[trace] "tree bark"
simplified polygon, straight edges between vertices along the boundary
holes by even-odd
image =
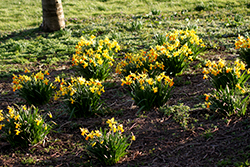
[[[41,28],[45,31],[56,31],[62,29],[60,28],[65,28],[65,23],[63,9],[61,0],[42,0],[43,18],[43,22],[41,26]]]

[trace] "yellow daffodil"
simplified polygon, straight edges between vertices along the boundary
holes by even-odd
[[[121,124],[119,124],[118,129],[119,130],[122,132],[124,132],[123,125]]]
[[[14,119],[15,121],[19,119],[20,115],[18,114],[14,116]]]
[[[113,124],[117,124],[117,121],[114,120],[114,117],[112,117],[112,118],[107,120],[106,123],[109,124],[110,127],[112,127]],[[110,125],[111,125],[112,126],[110,126]]]
[[[48,114],[48,115],[51,119],[53,117],[50,111]]]
[[[203,79],[207,79],[209,77],[205,74],[204,73]]]
[[[99,130],[95,130],[95,136],[100,137],[102,136],[102,134]]]
[[[29,73],[30,72],[26,67],[24,72],[26,73]]]
[[[47,86],[49,81],[47,78],[44,80],[43,81]]]
[[[115,133],[116,133],[117,129],[117,126],[114,124],[113,124],[110,130]]]
[[[134,141],[136,140],[136,137],[133,135],[132,134],[131,140]]]
[[[26,105],[23,105],[22,108],[23,110],[27,110],[27,109]]]
[[[205,93],[204,96],[205,96],[205,100],[208,101],[208,100],[210,96],[210,95]]]
[[[21,131],[17,129],[14,131],[16,131],[16,135],[19,135]]]
[[[232,68],[228,67],[226,67],[226,73],[230,73],[232,70]]]
[[[37,79],[43,80],[44,79],[44,75],[41,71],[39,72],[35,75],[36,80]]]
[[[93,39],[97,37],[93,35],[91,35],[90,39]]]
[[[12,107],[8,106],[7,108],[9,111],[9,113],[11,120],[14,116],[15,118],[14,109]]]
[[[96,143],[95,141],[92,145],[93,148],[96,144]]]
[[[0,110],[0,122],[4,120],[5,118],[3,115],[2,111],[4,110]]]
[[[171,81],[169,85],[171,88],[174,84],[173,80],[172,83]]]
[[[21,123],[18,123],[14,122],[16,130],[17,129],[20,127],[21,127]]]
[[[102,65],[104,61],[102,59],[98,59],[97,63],[100,65]]]
[[[236,87],[240,90],[243,88],[238,84],[236,84]]]
[[[70,98],[71,103],[72,105],[75,101],[73,98]]]
[[[90,131],[92,132],[86,135],[88,136],[84,139],[88,140],[89,138],[93,139],[94,137],[94,131]]]
[[[152,78],[148,78],[147,80],[146,78],[146,83],[147,81],[149,85],[153,85],[154,83],[153,79]]]
[[[211,104],[210,102],[205,102],[206,106],[206,108],[209,108]]]
[[[158,91],[158,87],[154,87],[152,88],[154,93],[157,93]]]
[[[88,133],[89,133],[88,129],[84,128],[81,128],[80,126],[81,135],[83,136]]]
[[[2,127],[5,127],[5,124],[0,124],[0,130],[2,130]]]
[[[42,119],[37,119],[36,117],[35,121],[37,126],[42,122]]]
[[[60,77],[58,75],[55,79],[55,83],[56,82],[60,83]]]
[[[47,69],[44,73],[44,74],[49,75],[51,74],[49,73]]]

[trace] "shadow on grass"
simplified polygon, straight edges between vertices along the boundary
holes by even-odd
[[[39,27],[35,28],[34,28],[22,30],[14,31],[9,34],[0,34],[0,40],[3,42],[8,39],[12,38],[13,39],[29,39],[36,38],[37,36],[46,34],[46,32],[43,32],[41,28]]]

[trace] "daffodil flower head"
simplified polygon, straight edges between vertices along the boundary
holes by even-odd
[[[16,129],[15,132],[16,130],[16,135],[18,135],[22,132],[20,130]]]
[[[102,134],[99,130],[95,130],[95,136],[100,137],[102,136]]]
[[[53,117],[50,111],[48,114],[48,115],[51,119]]]
[[[118,129],[119,130],[122,132],[124,132],[123,125],[121,124],[119,124]]]
[[[36,118],[35,120],[37,127],[42,121],[42,119],[40,118]]]
[[[29,73],[30,72],[26,67],[24,72],[26,73]]]
[[[205,93],[204,96],[205,96],[205,100],[208,101],[208,100],[210,96],[210,95]]]
[[[109,124],[110,127],[112,127],[112,125],[117,124],[117,121],[114,120],[114,117],[112,117],[112,118],[107,120],[106,123]]]
[[[211,104],[211,102],[205,102],[207,108],[209,108]]]
[[[80,126],[81,135],[83,136],[89,133],[88,129],[84,128],[81,128]]]
[[[134,141],[136,140],[136,137],[133,135],[132,134],[131,140]]]

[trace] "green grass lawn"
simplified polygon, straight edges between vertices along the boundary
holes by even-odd
[[[229,10],[232,10],[232,14],[238,13],[241,14],[245,14],[249,11],[245,0],[237,0],[239,1],[229,0],[225,1],[221,0],[214,1],[208,0],[197,1],[193,0],[166,0],[128,0],[124,1],[110,0],[95,0],[93,1],[89,0],[83,1],[77,0],[73,1],[67,0],[62,1],[65,16],[67,19],[72,18],[82,19],[98,15],[108,15],[120,13],[129,14],[146,14],[151,12],[151,10],[159,10],[166,14],[170,15],[174,12],[178,12],[186,10],[193,11],[197,8],[198,10],[203,8],[198,7],[203,7],[205,11]],[[1,7],[0,12],[0,32],[9,32],[15,30],[25,29],[40,26],[42,19],[42,6],[40,0],[26,0],[12,1],[2,0],[0,3]]]

